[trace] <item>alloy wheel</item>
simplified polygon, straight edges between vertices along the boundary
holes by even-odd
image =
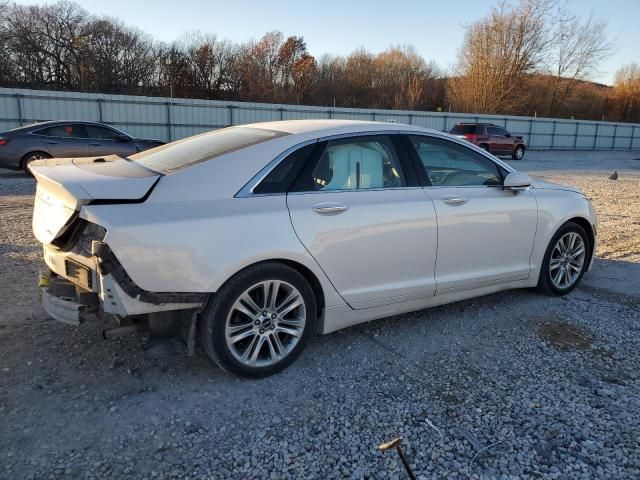
[[[232,306],[227,317],[225,327],[225,339],[230,352],[236,360],[248,366],[261,367],[273,365],[287,356],[294,348],[302,336],[306,322],[306,309],[303,297],[299,290],[287,282],[278,280],[267,280],[256,284],[245,290],[236,300]]]
[[[572,286],[578,279],[583,269],[586,256],[586,250],[583,238],[577,232],[568,232],[559,239],[553,249],[549,264],[549,270],[552,283],[557,288],[563,290]]]

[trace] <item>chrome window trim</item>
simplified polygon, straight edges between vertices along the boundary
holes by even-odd
[[[282,195],[282,193],[277,193],[259,194],[252,192],[256,187],[279,163],[296,150],[313,143],[317,143],[321,141],[328,141],[346,138],[365,136],[380,135],[399,134],[398,130],[381,130],[379,131],[366,131],[322,136],[302,142],[288,148],[280,154],[265,166],[244,185],[242,189],[237,192],[234,198],[244,198],[252,196],[265,196]],[[366,189],[370,191],[375,189]],[[403,187],[394,187],[397,188],[405,188]],[[338,190],[331,190],[334,192]]]
[[[283,195],[283,193],[272,193],[258,194],[253,192],[256,186],[285,158],[296,150],[310,144],[322,141],[328,141],[354,137],[399,134],[432,137],[456,143],[481,155],[505,169],[510,173],[517,171],[511,167],[484,150],[468,142],[448,135],[444,133],[416,130],[391,129],[387,130],[362,131],[322,136],[301,142],[286,149],[272,160],[255,175],[235,194],[234,198],[245,198],[255,196],[266,196]],[[382,189],[363,189],[364,191],[387,190],[393,189],[414,188],[412,187],[391,187]],[[292,194],[309,193],[323,193],[323,191],[317,191],[313,192],[291,192]],[[489,188],[497,186],[466,186],[474,188]],[[354,190],[333,190],[330,192],[337,192],[352,191]]]
[[[355,193],[360,192],[369,192],[392,191],[405,191],[422,189],[424,187],[418,186],[404,186],[400,187],[369,188],[351,189],[327,190],[304,191],[300,192],[288,192],[287,195],[329,194],[336,193],[344,193],[351,192]]]
[[[500,185],[446,185],[448,186],[443,185],[439,185],[435,186],[431,185],[423,186],[424,189],[435,189],[458,188],[465,188],[463,189],[476,188],[482,189],[491,188],[504,188]]]

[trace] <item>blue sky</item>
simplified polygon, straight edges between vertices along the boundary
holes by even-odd
[[[375,52],[396,44],[412,44],[425,59],[434,60],[442,67],[447,68],[453,64],[464,33],[463,26],[485,15],[498,0],[396,0],[392,1],[326,0],[310,2],[301,0],[238,0],[232,1],[200,0],[150,0],[80,0],[79,4],[94,13],[114,16],[151,34],[157,39],[169,41],[181,36],[184,32],[198,30],[217,34],[221,37],[236,41],[245,41],[276,29],[287,35],[303,35],[310,52],[318,57],[325,53],[347,54],[359,46]],[[600,65],[601,73],[593,79],[611,84],[616,69],[621,65],[635,61],[640,63],[640,0],[567,0],[570,11],[585,17],[592,13],[595,18],[607,20],[609,36],[616,44],[615,53]],[[49,1],[21,1],[17,3],[53,3]]]

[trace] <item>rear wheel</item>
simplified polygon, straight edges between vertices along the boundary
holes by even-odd
[[[28,165],[33,161],[38,160],[52,158],[49,154],[39,151],[34,151],[36,152],[31,152],[24,156],[21,162],[21,167],[26,173],[30,173],[28,169]]]
[[[516,160],[520,160],[524,157],[525,151],[525,147],[521,145],[517,146],[512,154],[512,159]]]
[[[545,293],[553,295],[565,295],[572,291],[579,283],[588,265],[589,253],[591,248],[587,234],[581,226],[571,221],[562,226],[554,236],[548,246],[543,262],[538,284],[538,289]]]
[[[203,314],[201,321],[201,337],[203,348],[216,364],[230,373],[250,377],[261,377],[273,374],[285,368],[299,356],[315,330],[316,318],[316,303],[312,288],[303,276],[291,267],[275,262],[265,262],[242,271],[230,279],[213,297]]]

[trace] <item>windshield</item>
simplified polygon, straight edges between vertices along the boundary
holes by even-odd
[[[468,134],[472,134],[476,132],[477,125],[461,124],[455,126],[451,129],[449,133],[454,134],[461,135]]]
[[[194,136],[164,145],[132,155],[129,159],[147,168],[157,172],[167,174],[222,155],[288,134],[286,132],[248,127],[229,127]]]

